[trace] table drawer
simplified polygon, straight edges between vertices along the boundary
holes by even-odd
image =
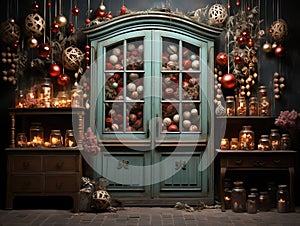
[[[11,165],[11,169],[9,169],[13,172],[41,172],[42,170],[42,157],[40,156],[32,155],[24,156],[20,155],[22,156],[9,156],[10,163]]]
[[[62,175],[64,174],[60,175],[46,175],[46,184],[45,188],[46,192],[55,192],[59,193],[64,192],[78,192],[80,188],[79,187],[79,178],[78,174]]]
[[[78,160],[79,156],[69,155],[61,155],[57,156],[45,156],[44,158],[45,168],[46,172],[55,172],[53,171],[60,172],[75,172],[79,171],[79,169]]]
[[[22,193],[27,192],[42,192],[44,187],[44,176],[42,175],[26,175],[22,174],[20,175],[16,174],[11,176],[11,188],[12,192],[18,192]]]
[[[262,167],[260,168],[269,167],[288,167],[293,165],[293,160],[291,159],[285,159],[273,157],[265,158],[264,157],[260,158],[255,157],[251,158],[242,158],[234,157],[226,160],[227,167]]]

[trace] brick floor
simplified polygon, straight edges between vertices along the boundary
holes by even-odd
[[[260,212],[256,214],[240,213],[235,213],[230,210],[223,212],[219,209],[205,209],[200,211],[188,212],[174,208],[146,207],[129,207],[113,212],[90,213],[86,212],[76,213],[66,210],[48,210],[42,209],[26,210],[0,210],[0,226],[21,226],[25,225],[32,226],[58,226],[69,225],[74,226],[78,225],[109,226],[180,226],[201,226],[206,225],[213,226],[217,225],[224,226],[230,225],[235,226],[249,225],[254,226],[267,226],[272,225],[277,226],[293,226],[300,225],[300,208],[296,208],[296,212],[284,213],[277,213],[276,208],[268,212]]]

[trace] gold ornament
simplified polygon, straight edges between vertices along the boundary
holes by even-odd
[[[63,66],[69,70],[76,70],[80,66],[82,59],[83,61],[84,55],[80,49],[76,47],[72,46],[70,46],[64,50],[63,53],[62,58],[63,62]]]
[[[267,42],[263,44],[262,49],[265,53],[268,53],[272,51],[272,45],[269,43]]]
[[[59,27],[63,27],[67,25],[67,18],[61,14],[59,15],[55,18],[55,20],[59,25]]]
[[[31,13],[33,14],[29,14],[25,19],[25,30],[31,35],[36,36],[34,37],[38,37],[42,35],[43,35],[45,28],[45,22],[43,18],[37,13]]]
[[[20,28],[15,22],[13,19],[8,19],[8,20],[1,23],[0,28],[0,33],[1,39],[4,43],[11,44],[18,42],[20,37]]]
[[[279,20],[274,21],[269,30],[272,38],[273,38],[275,42],[280,42],[284,40],[288,33],[288,27],[286,21],[282,19],[277,19]]]
[[[32,37],[28,39],[28,44],[29,48],[33,48],[37,47],[38,43],[37,39],[36,38],[35,39],[33,35]]]

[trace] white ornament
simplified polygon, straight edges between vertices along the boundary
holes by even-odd
[[[127,45],[129,46],[127,47],[128,51],[132,51],[136,49],[134,48],[136,48],[134,44],[131,43]]]
[[[199,60],[194,60],[192,63],[192,68],[195,69],[199,70],[200,63]]]
[[[163,119],[163,125],[165,126],[169,126],[172,122],[172,120],[168,117],[167,117]]]
[[[190,119],[191,118],[191,114],[190,111],[184,111],[183,114],[183,119]]]
[[[109,62],[114,65],[117,63],[118,63],[118,57],[115,55],[111,55],[109,58]]]
[[[121,52],[120,48],[114,48],[112,52],[114,55],[118,56],[122,53]]]
[[[184,120],[183,123],[183,127],[187,129],[190,128],[191,124],[191,121],[189,120]]]
[[[127,86],[128,91],[132,92],[136,90],[136,85],[133,83],[129,83]]]
[[[197,116],[198,114],[198,110],[196,108],[192,108],[194,109],[191,109],[191,115],[193,116]]]
[[[169,59],[174,62],[178,61],[178,55],[177,54],[173,54],[171,55],[170,55]]]
[[[226,20],[227,16],[228,16],[226,7],[220,4],[215,4],[211,6],[208,12],[208,15],[209,21],[210,19],[213,24],[214,25],[221,24]]]
[[[226,114],[226,110],[225,107],[224,107],[220,104],[218,104],[215,110],[216,115],[219,116],[224,116]]]
[[[173,117],[173,121],[176,123],[178,123],[180,119],[180,118],[179,114],[175,114]]]
[[[141,94],[143,91],[143,86],[141,85],[136,88],[136,89],[139,94]]]
[[[167,47],[167,51],[169,54],[173,54],[177,52],[177,47],[174,45],[170,45]]]

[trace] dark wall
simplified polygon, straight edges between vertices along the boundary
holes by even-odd
[[[299,16],[299,12],[293,1],[285,1],[280,10],[282,18],[286,20],[289,28],[289,35],[286,47],[286,55],[280,59],[266,54],[260,50],[259,55],[260,83],[267,85],[271,90],[273,73],[277,71],[286,77],[286,87],[280,100],[275,102],[273,99],[274,113],[276,116],[280,110],[291,109],[295,108],[300,111],[300,104],[299,97],[300,91],[299,87],[300,83],[300,76],[299,74],[300,56],[299,34],[300,20],[295,19]],[[5,158],[4,149],[9,146],[10,133],[9,135],[10,122],[8,115],[8,110],[13,100],[13,95],[15,87],[8,83],[3,81],[1,75],[0,82],[0,119],[1,123],[0,136],[0,161],[1,166],[0,183],[0,200],[5,200]],[[200,8],[217,3],[227,4],[227,1],[203,0],[204,1],[188,0],[168,0],[164,1],[152,0],[126,0],[125,3],[128,9],[134,11],[145,10],[156,7],[162,7],[165,3],[169,4],[170,8],[174,11],[188,12]],[[19,15],[15,19],[18,24],[24,27],[24,19],[31,11],[32,0],[0,0],[0,5],[3,13],[0,13],[0,22],[6,20],[8,16],[5,9],[11,8],[11,12],[9,16]],[[84,26],[87,13],[87,5],[88,1],[77,0],[77,5],[81,11],[78,17],[78,28]],[[107,6],[107,11],[111,11],[113,15],[118,14],[123,2],[124,1],[104,0],[104,4]],[[276,13],[273,12],[273,7],[268,7],[261,10],[261,18],[266,19],[265,14],[267,11],[269,24],[272,18],[276,18]],[[70,1],[66,1],[62,0],[62,12],[68,19],[70,14]],[[223,33],[217,41],[217,47],[216,52],[223,50],[224,43],[224,35]],[[91,1],[91,9],[95,10],[101,1]],[[254,2],[254,5],[261,5],[268,0],[262,1],[255,0],[247,2]],[[38,12],[42,15],[44,15],[42,10],[44,1],[38,0],[41,10]],[[0,207],[4,207],[4,201],[1,201]],[[53,10],[56,2],[52,0]],[[8,2],[14,6],[9,8]],[[300,181],[299,175],[297,175],[297,180]],[[233,6],[236,1],[231,1]]]

